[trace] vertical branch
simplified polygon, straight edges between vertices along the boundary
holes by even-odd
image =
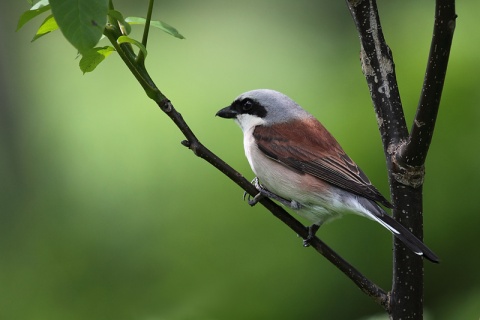
[[[408,143],[404,145],[401,151],[396,156],[398,162],[411,166],[423,166],[427,155],[432,138],[446,74],[449,57],[455,26],[455,20],[457,16],[455,12],[455,0],[437,0],[436,2],[434,27],[428,62],[420,99],[415,118]]]

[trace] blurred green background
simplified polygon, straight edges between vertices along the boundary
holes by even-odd
[[[0,319],[303,319],[369,319],[383,311],[320,255],[303,247],[295,234],[260,206],[251,208],[242,199],[242,191],[211,166],[180,145],[183,137],[169,119],[150,101],[117,56],[113,54],[92,74],[81,75],[75,51],[58,31],[30,44],[41,17],[15,33],[17,19],[28,6],[26,1],[0,2],[0,223]],[[171,24],[188,38],[181,41],[154,29],[151,34],[147,65],[157,84],[176,106],[203,143],[247,177],[254,177],[243,154],[241,130],[232,122],[214,117],[216,111],[230,103],[239,93],[256,88],[272,88],[286,93],[321,120],[385,195],[389,194],[382,149],[368,90],[360,68],[358,38],[344,1],[262,1],[178,0],[156,2],[154,17]],[[478,319],[480,312],[480,261],[478,231],[480,220],[478,204],[480,117],[480,39],[478,16],[480,1],[466,0],[457,3],[458,19],[449,68],[436,130],[426,167],[425,198],[425,242],[443,259],[440,265],[425,263],[425,306],[428,319]],[[412,121],[423,78],[432,29],[434,1],[379,1],[383,30],[394,54],[398,79],[408,123]],[[388,290],[391,283],[391,235],[380,226],[361,217],[349,216],[323,227],[318,235],[367,276]],[[147,1],[116,1],[117,8],[127,15],[145,16]]]

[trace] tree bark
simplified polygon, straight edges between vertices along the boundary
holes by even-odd
[[[365,76],[373,103],[383,144],[387,164],[392,202],[394,206],[393,215],[395,219],[413,232],[419,239],[423,239],[423,203],[422,192],[425,160],[432,137],[444,82],[455,24],[455,13],[454,0],[438,0],[436,4],[435,25],[430,54],[421,97],[412,129],[410,134],[408,133],[395,74],[395,67],[391,51],[385,41],[381,27],[377,6],[375,0],[346,0],[360,37],[362,70]],[[423,319],[423,260],[406,248],[399,240],[394,239],[393,281],[387,308],[391,319]]]

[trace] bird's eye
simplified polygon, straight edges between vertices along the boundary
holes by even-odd
[[[253,102],[250,100],[244,100],[242,104],[242,111],[248,111],[252,109],[253,107]]]

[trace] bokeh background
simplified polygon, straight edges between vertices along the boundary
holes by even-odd
[[[180,144],[181,133],[147,97],[118,57],[113,53],[94,73],[83,75],[79,69],[75,51],[57,31],[31,44],[31,39],[43,16],[15,32],[18,16],[29,7],[26,1],[0,2],[0,250],[0,319],[175,319],[370,319],[383,314],[381,309],[313,249],[304,249],[296,235],[260,206],[251,208],[242,199],[242,190]],[[157,1],[154,16],[176,27],[188,39],[179,40],[152,29],[147,65],[155,81],[183,115],[202,142],[248,178],[254,177],[243,154],[241,130],[232,122],[214,117],[215,113],[242,92],[257,88],[271,88],[284,92],[320,119],[385,195],[389,195],[383,153],[368,90],[360,69],[358,37],[344,1],[200,0]],[[458,18],[451,58],[435,134],[426,165],[425,198],[425,242],[443,259],[440,265],[425,263],[425,312],[428,319],[478,319],[480,312],[480,260],[478,230],[480,219],[478,204],[480,117],[480,39],[478,16],[480,1],[464,0],[457,3]],[[428,53],[434,13],[434,1],[379,1],[383,30],[394,54],[398,79],[408,123],[412,121],[420,91]],[[391,236],[383,228],[363,218],[349,216],[323,227],[318,235],[361,271],[388,291],[391,284]],[[147,1],[116,1],[116,7],[127,15],[145,16]]]

